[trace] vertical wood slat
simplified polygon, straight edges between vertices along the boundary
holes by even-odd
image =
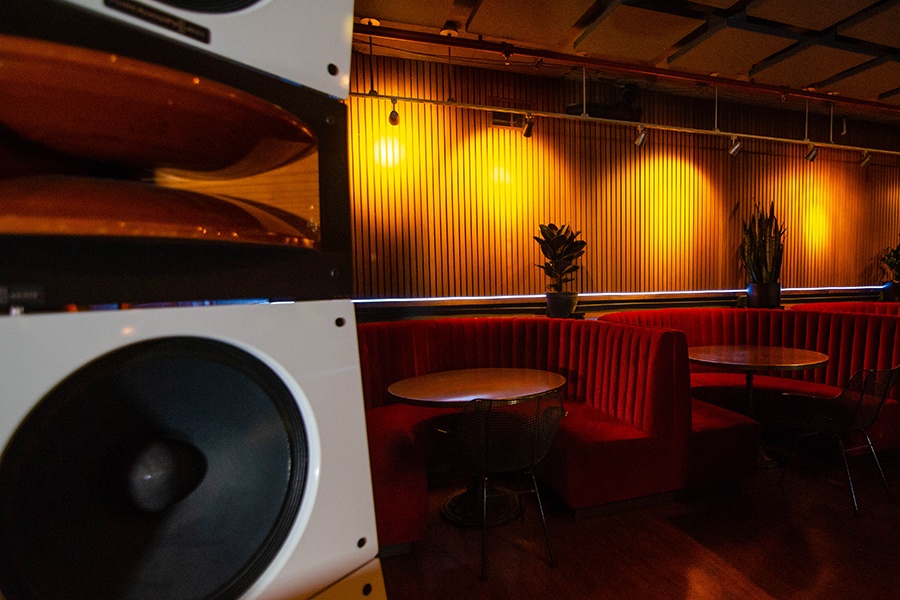
[[[374,57],[375,84],[382,97],[349,99],[351,182],[356,298],[468,296],[542,293],[546,280],[534,264],[542,259],[532,238],[540,222],[567,222],[581,230],[589,246],[573,289],[586,292],[638,292],[741,288],[746,284],[737,257],[741,223],[755,203],[775,202],[777,214],[788,229],[782,284],[787,287],[847,286],[879,283],[876,256],[883,246],[896,244],[900,225],[900,188],[897,159],[882,155],[862,170],[854,153],[822,148],[815,163],[806,162],[804,146],[745,139],[742,151],[733,157],[726,153],[728,138],[650,129],[642,149],[632,143],[636,130],[631,126],[536,117],[533,138],[523,138],[518,130],[491,128],[489,113],[457,107],[400,102],[401,126],[387,124],[391,95],[442,100],[448,95],[448,65]],[[453,93],[458,102],[561,113],[565,102],[581,97],[580,84],[467,68],[453,66]],[[645,122],[701,128],[712,125],[710,102],[647,92],[641,98]],[[777,115],[758,107],[729,105],[721,114],[720,129],[778,136],[797,127],[797,112]],[[354,56],[352,91],[368,91],[369,56]],[[396,165],[382,164],[379,147],[402,151]],[[873,126],[867,133],[875,143],[897,131]],[[822,123],[811,116],[810,132],[820,132]]]

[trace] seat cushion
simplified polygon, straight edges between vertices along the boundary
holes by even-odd
[[[693,398],[748,415],[750,411],[746,393],[746,375],[742,373],[717,371],[715,372],[699,372],[691,374],[691,389]],[[783,393],[802,394],[823,397],[833,396],[840,393],[840,388],[826,384],[770,375],[754,375],[753,380],[754,400],[758,403],[777,396]]]
[[[692,402],[692,430],[688,444],[688,486],[692,487],[724,482],[737,481],[755,474],[756,469],[760,438],[760,424],[753,419],[733,411],[695,399]]]
[[[399,404],[393,404],[366,410],[366,418],[376,524],[380,546],[389,546],[424,539],[427,514],[427,459],[432,448],[448,448],[450,444],[441,445],[435,437],[442,434],[434,428],[447,416],[459,412],[452,409],[435,409]]]
[[[579,403],[565,402],[566,415],[560,423],[555,442],[547,456],[538,466],[539,477],[571,508],[578,509],[673,490],[683,482],[684,473],[678,471],[683,462],[674,461],[670,451],[664,440],[653,438],[634,426],[618,420],[598,409]]]

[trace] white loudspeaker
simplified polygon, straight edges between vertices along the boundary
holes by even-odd
[[[349,92],[350,59],[352,44],[353,0],[57,0],[94,11],[112,19],[174,39],[194,47],[338,98],[346,98]]]
[[[349,299],[297,303],[164,308],[24,315],[0,318],[0,600],[204,599],[267,600],[385,597],[374,517],[354,313]]]

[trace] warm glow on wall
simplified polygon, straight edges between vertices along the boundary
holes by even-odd
[[[836,205],[836,200],[832,195],[836,187],[831,181],[823,181],[821,177],[815,178],[806,173],[800,172],[795,172],[788,181],[786,188],[797,203],[798,211],[792,223],[787,224],[792,233],[797,237],[791,242],[802,244],[803,250],[812,255],[822,252],[831,246],[832,231],[829,207]]]
[[[820,158],[815,165],[805,165],[796,169],[786,167],[775,177],[772,193],[781,222],[787,229],[785,241],[785,284],[794,285],[805,280],[820,281],[825,285],[841,283],[845,272],[862,273],[872,260],[856,242],[866,229],[863,187],[864,174],[861,169],[842,171],[833,168]]]
[[[540,145],[536,139],[523,138],[518,130],[507,130],[499,128],[486,127],[469,137],[454,149],[455,155],[453,164],[466,165],[464,175],[473,184],[471,189],[477,192],[471,199],[478,210],[499,221],[502,229],[506,229],[522,217],[522,211],[534,206],[535,202],[540,203],[540,191],[534,188],[533,174],[527,166],[533,163],[536,155],[541,154]],[[478,156],[478,161],[469,158]]]
[[[676,289],[680,282],[676,281],[676,274],[687,275],[696,267],[692,256],[697,240],[706,236],[706,232],[721,228],[723,222],[718,210],[713,208],[720,203],[714,199],[715,192],[704,173],[688,160],[666,153],[645,158],[632,166],[627,176],[634,186],[634,221],[632,225],[640,241],[640,257],[646,271],[661,274],[661,279],[655,283],[661,289]]]
[[[802,228],[803,236],[803,241],[809,250],[815,252],[823,250],[831,237],[830,234],[831,229],[828,211],[821,201],[817,201],[809,206],[803,218]]]
[[[492,170],[492,181],[497,184],[503,184],[507,185],[512,182],[512,178],[509,171],[506,167],[499,165],[495,165]]]
[[[797,175],[788,187],[794,193],[799,210],[793,228],[799,238],[796,243],[802,243],[803,249],[812,255],[827,251],[834,246],[835,235],[839,234],[840,224],[832,222],[833,207],[841,207],[845,212],[847,208],[842,201],[842,186],[831,178],[825,179],[821,177],[813,178],[807,175]],[[844,214],[839,221],[846,223],[852,220],[853,214]]]
[[[376,164],[383,167],[393,167],[398,165],[405,157],[406,152],[405,145],[399,137],[395,136],[382,136],[375,142],[374,149],[374,159]]]
[[[570,198],[547,190],[546,183],[551,176],[550,166],[558,163],[548,161],[552,151],[545,147],[538,135],[525,139],[520,130],[491,126],[486,114],[475,115],[476,128],[452,147],[448,179],[453,185],[460,183],[459,193],[454,189],[447,195],[465,230],[477,231],[466,244],[477,252],[477,258],[462,265],[456,264],[449,267],[457,272],[462,268],[468,270],[466,277],[483,281],[499,294],[543,292],[545,281],[534,264],[540,259],[539,249],[531,237],[538,233],[538,225],[550,218],[567,219],[567,214],[550,207],[568,203]]]

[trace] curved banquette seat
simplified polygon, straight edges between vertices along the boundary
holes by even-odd
[[[445,370],[484,367],[537,368],[565,375],[567,382],[561,391],[565,413],[550,451],[539,465],[538,479],[556,498],[575,510],[696,486],[738,480],[754,472],[759,435],[758,424],[744,416],[691,399],[685,334],[679,330],[603,321],[527,318],[458,318],[367,323],[358,325],[359,350],[369,441],[374,500],[380,547],[404,544],[424,538],[429,465],[446,458],[446,441],[435,435],[434,425],[458,409],[438,409],[403,404],[388,393],[388,385],[405,378]]]
[[[823,302],[796,304],[789,308],[792,310],[835,312],[864,313],[871,314],[900,315],[900,302],[851,301],[841,301],[839,302]]]
[[[862,369],[888,369],[900,363],[900,316],[879,313],[869,306],[856,312],[841,312],[821,309],[811,310],[795,307],[789,310],[738,308],[685,308],[634,310],[603,315],[600,319],[617,322],[675,329],[685,333],[687,346],[718,345],[777,345],[814,350],[828,355],[830,361],[823,367],[809,370],[767,373],[754,378],[754,393],[773,396],[788,393],[828,396],[837,395],[855,372]],[[736,396],[735,391],[745,385],[744,375],[691,364],[692,395],[714,401],[714,397]],[[878,421],[869,432],[878,449],[900,448],[900,388],[894,387]],[[829,303],[833,307],[842,303]]]

